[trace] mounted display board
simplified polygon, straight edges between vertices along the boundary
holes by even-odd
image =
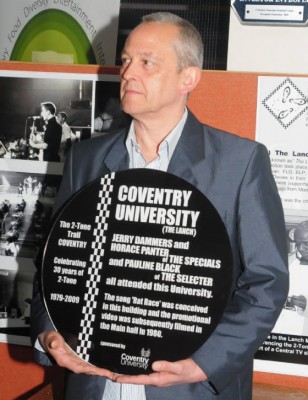
[[[232,7],[240,19],[242,23],[257,25],[263,25],[267,24],[272,25],[297,25],[302,26],[307,24],[308,18],[308,3],[304,0],[268,0],[264,1],[256,0],[232,0]]]
[[[19,205],[18,192],[19,182],[26,180],[26,185],[21,193],[26,196],[26,210],[38,211],[34,206],[37,200],[44,205],[44,211],[52,204],[62,172],[63,163],[48,163],[35,155],[27,158],[21,158],[21,151],[16,140],[27,139],[29,115],[35,122],[40,113],[39,106],[42,101],[50,100],[55,102],[59,111],[63,109],[67,112],[71,129],[78,140],[91,139],[91,135],[102,134],[99,120],[100,110],[105,108],[110,97],[116,98],[119,83],[118,68],[74,65],[69,66],[6,62],[0,62],[0,84],[2,89],[1,112],[3,122],[2,153],[0,165],[6,188],[11,188],[4,194],[3,201],[10,192],[11,205]],[[290,94],[305,93],[304,88],[306,77],[299,77],[271,75],[269,83],[257,74],[246,73],[203,71],[201,82],[191,95],[188,103],[189,107],[202,122],[223,130],[253,139],[262,132],[269,136],[272,129],[267,129],[262,123],[278,124],[286,134],[289,128],[282,125],[273,114],[278,107],[277,98],[280,94],[280,88],[285,88],[290,82]],[[36,243],[40,235],[39,225],[34,224],[29,232],[33,235],[31,240],[26,239],[21,229],[19,236],[20,256],[15,257],[1,254],[2,264],[0,279],[7,289],[11,287],[7,282],[17,282],[19,290],[6,292],[5,296],[15,299],[22,317],[26,308],[23,304],[24,300],[31,297],[31,281],[34,271],[24,259],[31,260]],[[294,364],[282,360],[273,364],[270,359],[264,363],[257,359],[255,363],[255,379],[269,383],[293,385],[297,387],[308,388],[308,381],[304,372],[300,377],[300,371],[306,371],[299,362],[294,369]],[[19,327],[5,327],[4,317],[0,328],[1,340],[18,343],[25,334],[18,334]],[[308,115],[302,104],[297,106],[297,110],[304,109],[292,119],[291,129],[298,127]],[[302,218],[298,213],[288,221],[287,232],[292,231]],[[42,196],[37,184],[43,177],[48,185],[47,196]],[[294,253],[294,246],[291,233],[290,240],[290,258]],[[5,309],[2,315],[6,317],[7,313],[16,311]],[[4,248],[6,235],[2,235],[2,247]],[[257,110],[263,121],[257,119]],[[5,362],[8,367],[10,363],[9,357]],[[15,320],[14,314],[8,317]],[[271,103],[273,99],[277,100],[275,104]],[[110,129],[105,125],[104,130]],[[103,100],[99,105],[99,98]]]
[[[55,327],[79,356],[90,363],[121,373],[137,374],[151,371],[150,367],[153,361],[163,359],[174,361],[188,358],[207,340],[220,320],[229,295],[232,277],[232,250],[225,227],[217,211],[201,192],[180,178],[165,172],[143,169],[134,169],[106,175],[81,189],[58,214],[49,234],[44,252],[42,276],[42,288],[47,309]],[[87,212],[80,216],[80,210],[86,204]]]

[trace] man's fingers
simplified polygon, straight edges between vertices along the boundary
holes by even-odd
[[[181,364],[177,362],[159,361],[155,361],[154,363],[153,361],[152,367],[153,371],[158,372],[168,372],[176,374],[178,374],[180,373],[182,369]]]
[[[79,357],[66,343],[64,339],[58,332],[54,331],[49,331],[43,333],[39,335],[39,340],[42,346],[46,351],[50,353],[58,365],[62,367],[66,368],[73,372],[77,374],[83,373],[111,378],[113,374],[109,370],[97,367],[93,365],[88,363]]]

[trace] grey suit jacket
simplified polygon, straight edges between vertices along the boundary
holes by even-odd
[[[271,330],[285,301],[288,290],[287,251],[284,220],[281,203],[272,174],[267,150],[262,144],[214,129],[201,124],[189,111],[187,122],[169,165],[168,172],[183,178],[198,188],[215,206],[226,226],[233,250],[234,268],[231,297],[221,321],[209,339],[192,357],[208,376],[210,381],[196,384],[178,385],[167,388],[146,387],[147,400],[251,400],[252,365],[254,354]],[[60,207],[70,196],[87,183],[107,173],[128,169],[128,155],[125,145],[126,131],[120,131],[74,145],[66,163],[65,171],[56,204],[56,208]],[[103,378],[69,374],[66,398],[72,400],[101,400],[105,382]],[[34,340],[40,331],[52,328],[50,322],[43,309],[38,293],[32,302],[32,335]],[[36,352],[38,362],[48,364],[47,355]]]

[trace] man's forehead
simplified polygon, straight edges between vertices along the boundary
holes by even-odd
[[[150,50],[142,50],[136,51],[133,49],[129,47],[125,47],[122,52],[122,56],[128,55],[132,55],[130,54],[134,53],[134,55],[139,57],[142,58],[159,58],[157,52]]]
[[[179,28],[171,24],[165,23],[149,22],[147,23],[141,24],[132,30],[128,36],[125,43],[124,47],[124,51],[132,45],[136,46],[144,47],[145,51],[149,48],[156,46],[160,47],[163,44],[170,45],[172,46],[173,42],[178,38],[179,32]]]
[[[156,61],[162,61],[166,59],[166,56],[169,60],[171,56],[172,57],[177,57],[176,50],[175,52],[175,47],[172,42],[165,43],[165,45],[162,43],[157,41],[155,44],[150,44],[144,43],[136,46],[128,43],[125,46],[121,54],[122,57],[137,57],[143,59],[143,58],[150,59]]]

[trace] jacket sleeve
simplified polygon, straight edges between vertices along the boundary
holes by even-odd
[[[217,393],[221,393],[240,372],[251,362],[256,351],[270,332],[276,321],[285,302],[288,290],[287,248],[284,218],[281,202],[271,170],[270,160],[266,148],[262,145],[257,145],[251,155],[238,191],[238,199],[235,220],[235,236],[232,240],[232,245],[235,263],[238,264],[240,273],[235,277],[234,289],[221,320],[211,336],[193,356],[196,363],[204,370]]]

